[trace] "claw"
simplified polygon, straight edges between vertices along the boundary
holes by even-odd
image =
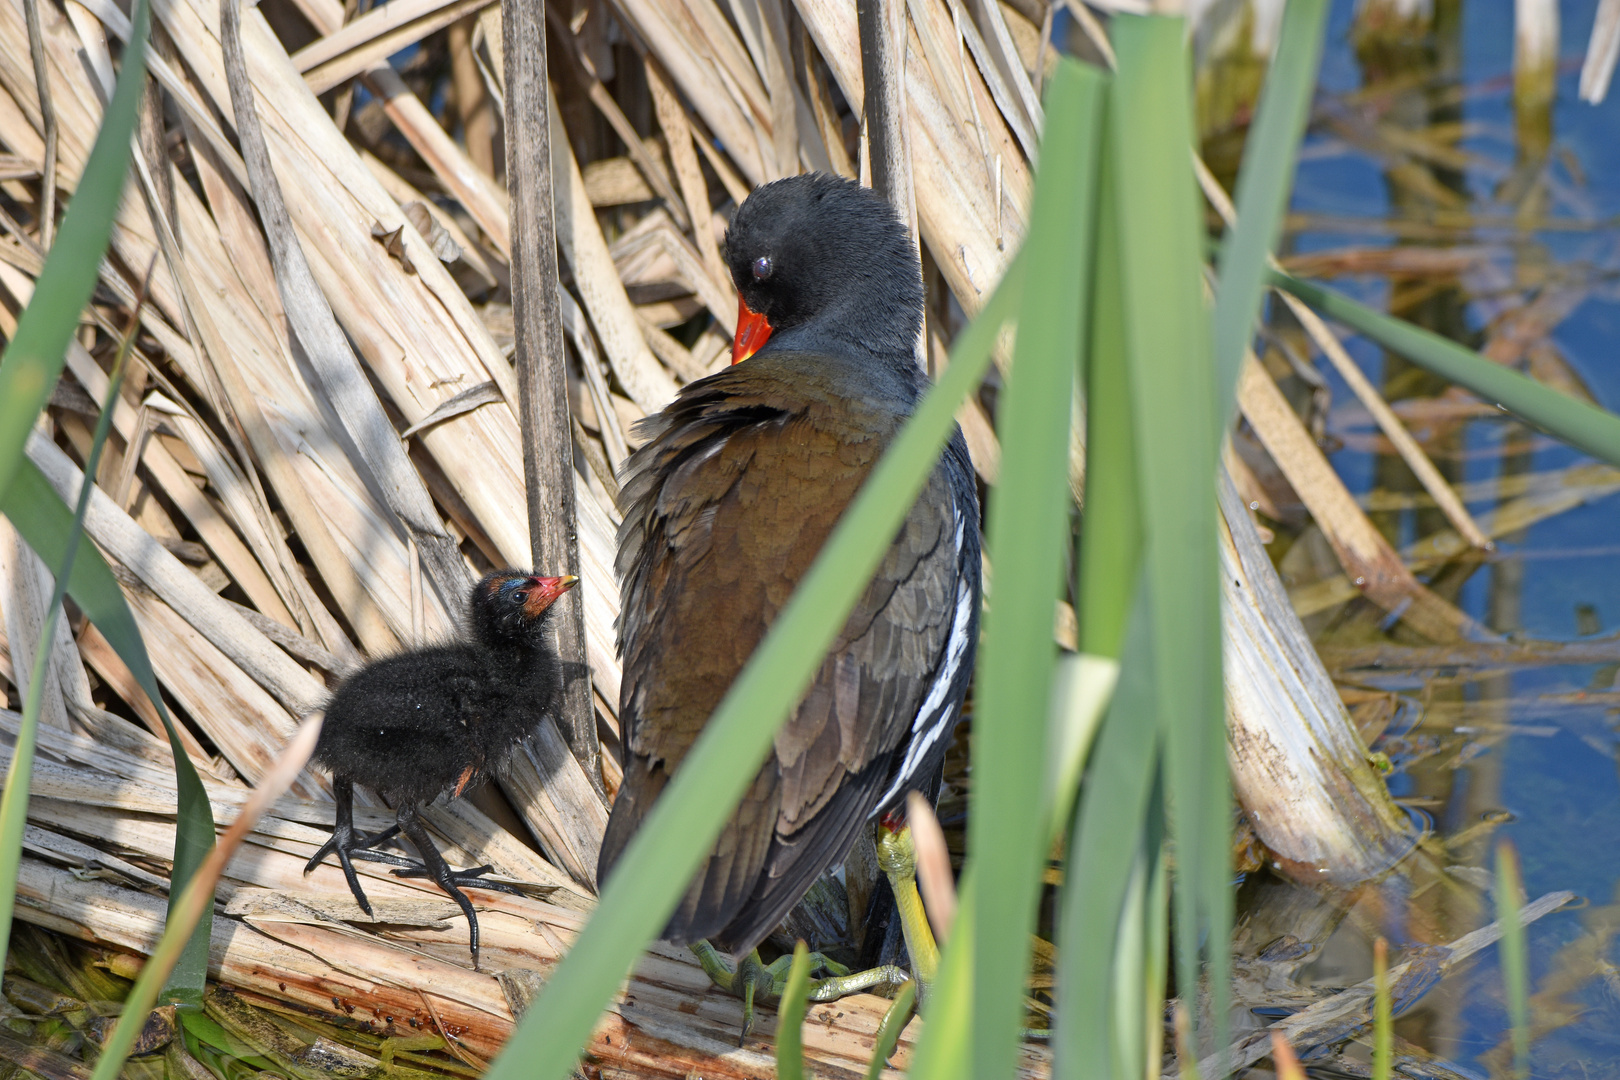
[[[483,876],[494,870],[489,864],[462,871],[453,870],[445,862],[417,817],[417,807],[409,805],[399,807],[395,824],[370,837],[355,833],[352,806],[353,782],[345,777],[334,777],[333,787],[336,806],[336,822],[332,838],[319,849],[306,865],[304,873],[309,874],[328,856],[335,853],[357,904],[370,917],[374,914],[353,867],[354,859],[390,864],[396,877],[429,877],[456,903],[468,920],[470,948],[474,969],[478,971],[479,927],[471,900],[461,891],[463,886],[524,896],[521,890],[507,883],[484,880]],[[424,857],[417,861],[392,852],[375,850],[375,846],[403,833]]]

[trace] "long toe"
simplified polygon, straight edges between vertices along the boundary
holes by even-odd
[[[325,858],[337,850],[338,845],[335,837],[323,845],[306,864],[303,873],[306,877],[322,863]]]
[[[340,846],[337,851],[341,865],[352,894],[361,910],[369,917],[374,917],[373,909],[360,885],[358,877],[351,860],[349,852]]]

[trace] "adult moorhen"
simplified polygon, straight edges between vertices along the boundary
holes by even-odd
[[[453,798],[499,769],[546,715],[554,715],[560,701],[562,670],[546,625],[554,602],[578,582],[574,576],[543,577],[516,570],[500,570],[487,575],[473,587],[469,601],[468,639],[411,650],[370,663],[343,682],[329,703],[313,758],[332,772],[336,811],[335,834],[305,866],[306,876],[335,850],[355,900],[367,915],[373,914],[350,860],[357,858],[393,864],[396,876],[431,877],[460,907],[468,921],[473,965],[478,965],[479,931],[475,912],[461,885],[517,893],[504,883],[482,880],[490,865],[457,872],[447,865],[418,818],[420,808],[449,790]],[[352,809],[353,787],[357,782],[372,789],[396,807],[397,823],[369,838],[354,831]],[[403,831],[421,854],[421,862],[374,848]]]
[[[736,213],[725,241],[725,258],[740,295],[732,367],[686,386],[672,404],[637,428],[646,442],[625,464],[617,565],[623,601],[618,630],[624,669],[620,703],[624,775],[601,850],[598,879],[602,881],[815,557],[834,525],[930,383],[913,358],[924,310],[919,259],[906,229],[883,198],[851,181],[817,173],[783,179],[755,190]],[[907,792],[937,775],[972,671],[980,600],[979,510],[969,454],[957,431],[871,582],[663,933],[667,941],[689,944],[705,938],[734,957],[750,953],[828,867],[844,859],[865,821],[900,807]],[[750,1016],[756,970],[743,975]],[[705,965],[724,985],[731,973]]]

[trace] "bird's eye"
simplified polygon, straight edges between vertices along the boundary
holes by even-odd
[[[770,257],[762,256],[753,261],[751,268],[754,279],[762,281],[770,277],[773,271],[773,264]]]
[[[517,591],[512,594],[510,598],[513,603],[521,605],[527,601],[527,593],[522,591]]]

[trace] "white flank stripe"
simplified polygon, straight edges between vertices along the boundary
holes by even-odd
[[[930,750],[945,733],[944,713],[948,711],[947,698],[968,649],[973,597],[966,574],[959,574],[955,608],[945,657],[911,726],[912,739],[898,774],[877,805],[886,804],[905,787]],[[964,531],[964,524],[960,511],[953,508],[953,515],[956,525],[954,544],[957,552],[961,553]]]

